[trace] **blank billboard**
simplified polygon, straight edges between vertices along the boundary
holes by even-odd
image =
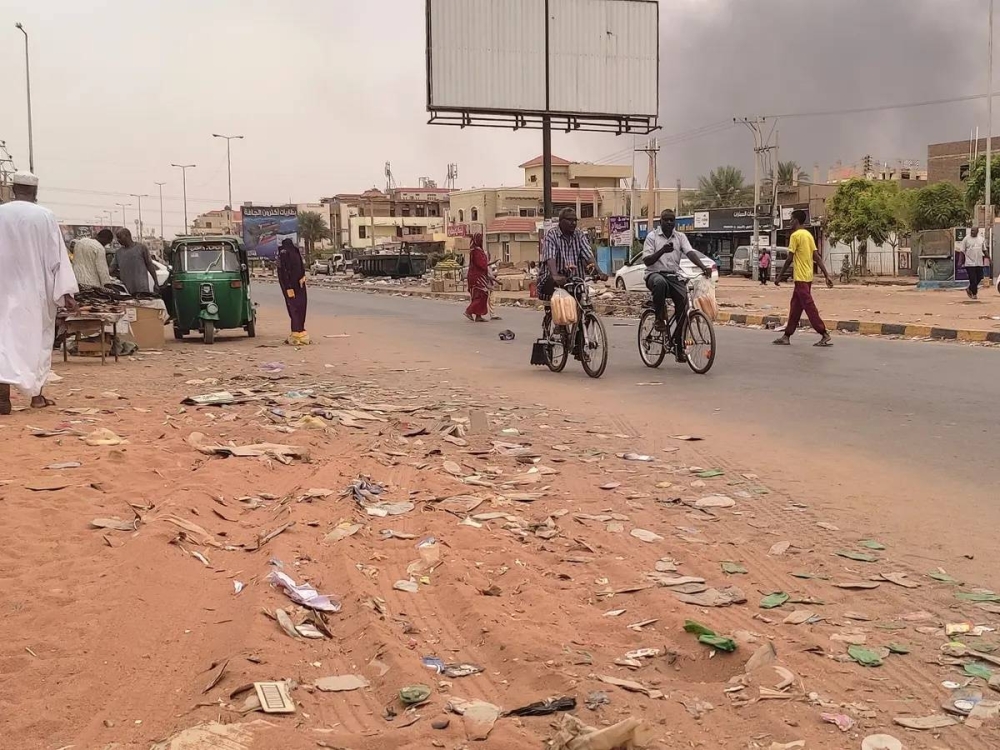
[[[483,113],[548,113],[590,117],[657,117],[658,107],[658,2],[652,0],[427,0],[428,110]],[[549,11],[548,36],[546,32],[546,5]]]

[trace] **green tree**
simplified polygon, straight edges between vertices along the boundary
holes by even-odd
[[[867,264],[867,243],[870,239],[877,244],[898,244],[898,237],[906,228],[903,219],[902,204],[899,198],[899,188],[896,183],[854,178],[840,185],[829,202],[826,232],[831,241],[851,245],[851,263],[865,268]]]
[[[970,208],[985,203],[986,161],[985,156],[981,156],[971,165],[969,175],[966,181],[965,196],[966,205]],[[1000,205],[1000,154],[992,155],[991,177],[991,201],[995,207]]]
[[[332,238],[331,232],[323,216],[317,212],[305,211],[298,214],[299,234],[306,246],[306,263],[311,265],[314,248],[317,242]]]
[[[902,191],[902,195],[913,193],[911,224],[914,231],[950,228],[967,225],[970,216],[960,189],[950,183],[941,182],[913,191]]]
[[[747,187],[745,178],[741,170],[732,166],[722,166],[710,172],[708,176],[699,176],[699,183],[698,192],[694,202],[696,208],[703,208],[735,207],[749,205],[753,199],[753,189]]]

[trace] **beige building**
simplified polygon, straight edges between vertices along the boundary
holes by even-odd
[[[242,236],[242,216],[240,210],[232,210],[227,207],[221,210],[209,211],[194,218],[190,230],[191,235],[210,235],[229,234],[231,228],[231,233],[236,236]]]
[[[358,253],[368,251],[374,246],[397,242],[414,235],[427,235],[444,232],[444,223],[449,203],[450,190],[440,188],[423,187],[419,188],[394,188],[388,192],[372,189],[360,194],[340,194],[322,201],[328,208],[335,246]]]
[[[552,156],[552,180],[554,188],[566,187],[571,188],[618,188],[632,178],[632,169],[630,165],[602,165],[569,161],[560,157]],[[524,172],[524,186],[543,186],[543,158],[540,156],[519,166]]]
[[[920,187],[927,183],[929,171],[919,168],[916,162],[908,162],[900,161],[891,165],[886,162],[879,162],[870,156],[865,156],[857,163],[846,165],[839,161],[834,164],[828,171],[826,184],[837,184],[856,178],[865,178],[870,180],[896,182],[903,188],[911,188]]]

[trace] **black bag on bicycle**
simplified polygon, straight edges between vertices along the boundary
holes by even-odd
[[[551,354],[551,344],[544,339],[538,339],[533,345],[532,350],[530,364],[534,366],[543,366],[547,365]]]

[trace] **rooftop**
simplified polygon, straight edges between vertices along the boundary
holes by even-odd
[[[531,160],[518,166],[522,169],[541,166],[543,165],[543,156],[539,154],[539,156]],[[567,166],[574,162],[572,162],[563,158],[553,155],[552,158],[552,162],[553,166]]]

